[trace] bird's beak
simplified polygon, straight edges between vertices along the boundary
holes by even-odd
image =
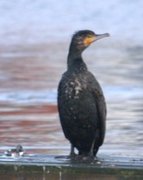
[[[95,36],[87,37],[84,39],[84,45],[87,46],[88,46],[95,41],[101,39],[105,37],[109,37],[111,35],[109,33],[106,33],[102,34],[95,34]]]
[[[109,37],[111,35],[109,33],[106,33],[102,34],[96,34],[95,37],[95,41],[106,37]]]

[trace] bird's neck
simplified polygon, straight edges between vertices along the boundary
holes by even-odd
[[[86,71],[87,69],[87,67],[82,58],[81,54],[82,53],[78,51],[80,50],[72,49],[70,47],[69,51],[67,64],[68,66],[68,70],[71,70],[79,72],[82,71]]]

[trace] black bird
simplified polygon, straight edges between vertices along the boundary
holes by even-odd
[[[63,75],[58,88],[58,107],[61,124],[66,138],[70,141],[71,145],[71,156],[75,155],[74,148],[76,148],[81,156],[88,157],[94,157],[96,154],[99,148],[103,143],[104,137],[105,136],[106,106],[105,99],[101,88],[99,84],[91,72],[89,72],[86,65],[83,60],[81,55],[84,50],[92,43],[97,40],[109,36],[109,33],[101,34],[96,34],[92,31],[88,30],[82,30],[75,33],[72,38],[69,50],[68,58],[67,63],[67,71]]]

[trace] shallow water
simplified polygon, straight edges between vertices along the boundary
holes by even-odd
[[[89,68],[97,78],[101,84],[106,98],[108,110],[107,125],[107,131],[105,141],[99,152],[99,156],[114,155],[114,157],[126,156],[127,157],[138,157],[143,158],[143,133],[142,129],[143,125],[143,71],[142,20],[142,1],[131,2],[125,1],[118,1],[98,2],[94,7],[95,1],[90,0],[85,4],[81,1],[63,1],[63,3],[57,3],[57,1],[44,0],[35,2],[30,0],[20,1],[0,1],[0,12],[4,15],[0,17],[0,93],[0,152],[2,153],[7,149],[17,145],[21,144],[28,153],[41,153],[55,155],[67,155],[69,152],[69,143],[64,137],[60,125],[56,106],[57,86],[60,79],[61,75],[66,69],[66,58],[71,34],[78,29],[92,29],[102,33],[105,31],[111,34],[110,38],[101,41],[94,44],[82,54]]]

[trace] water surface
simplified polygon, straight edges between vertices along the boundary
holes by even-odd
[[[105,142],[99,152],[99,155],[129,156],[133,157],[143,157],[143,133],[142,129],[143,125],[143,62],[142,29],[142,1],[130,2],[132,1],[118,1],[98,2],[90,0],[86,4],[81,1],[64,1],[60,3],[48,0],[36,1],[27,0],[23,1],[13,1],[0,1],[0,9],[3,16],[0,17],[0,36],[1,40],[0,45],[0,138],[1,144],[0,149],[2,153],[8,148],[21,144],[29,153],[43,153],[60,155],[62,154],[67,155],[69,152],[69,143],[64,137],[60,126],[57,108],[57,86],[62,74],[66,68],[66,58],[71,34],[78,29],[92,29],[99,33],[109,32],[112,36],[92,45],[83,55],[86,62],[89,68],[97,78],[102,86],[106,98],[108,110],[107,125],[107,130]]]

